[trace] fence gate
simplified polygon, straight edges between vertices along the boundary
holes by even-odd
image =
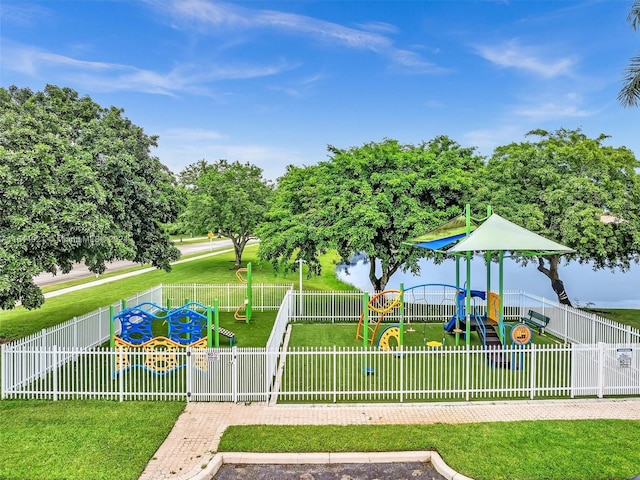
[[[187,387],[189,400],[196,401],[234,402],[249,401],[267,401],[271,383],[271,378],[267,374],[267,354],[264,349],[234,348],[218,349],[194,350],[188,363],[189,379]]]
[[[601,398],[606,395],[640,395],[640,345],[636,344],[618,345],[599,343],[595,349],[593,345],[573,345],[573,396],[597,396]]]
[[[640,392],[640,349],[638,344],[618,345],[600,344],[604,350],[603,359],[603,395],[638,395]]]

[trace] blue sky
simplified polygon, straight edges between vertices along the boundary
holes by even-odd
[[[530,129],[582,128],[587,135],[610,134],[609,145],[629,147],[640,157],[639,108],[622,108],[616,99],[629,58],[640,50],[640,32],[634,32],[625,21],[631,1],[291,1],[217,2],[212,0],[68,1],[1,0],[0,69],[2,87],[13,85],[40,90],[47,84],[70,87],[104,105],[125,108],[125,115],[151,135],[160,136],[155,154],[175,172],[202,158],[212,162],[221,159],[248,161],[263,168],[265,177],[273,180],[284,174],[287,164],[310,165],[327,159],[327,144],[345,148],[390,137],[414,145],[444,133],[465,146],[476,146],[481,154],[490,156],[495,146],[523,140]]]

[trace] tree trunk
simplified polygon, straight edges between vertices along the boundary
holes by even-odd
[[[382,268],[382,272],[379,278],[375,276],[376,270],[376,265],[377,259],[373,258],[374,259],[370,259],[369,277],[370,281],[376,292],[379,292],[385,290],[388,282],[393,274],[399,269],[400,265],[401,264],[385,265],[383,261]]]
[[[234,244],[235,262],[235,269],[238,269],[242,267],[242,254],[243,252],[241,248],[236,244]]]
[[[235,264],[234,266],[236,270],[242,267],[242,259],[243,251],[245,247],[248,240],[247,240],[242,237],[234,237],[230,235],[224,234],[230,238],[231,238],[234,248],[235,260]]]
[[[376,259],[369,259],[369,278],[375,292],[379,292],[383,290],[386,286],[387,281],[382,281],[383,276],[379,277],[381,278],[376,277]]]
[[[549,256],[547,257],[538,257],[539,264],[537,269],[549,278],[553,289],[557,296],[559,303],[570,306],[572,306],[563,284],[559,277],[558,269],[559,263],[559,256]],[[545,258],[549,263],[549,268],[545,268],[544,262]]]

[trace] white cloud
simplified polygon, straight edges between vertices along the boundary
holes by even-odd
[[[591,111],[581,108],[582,98],[579,94],[570,93],[560,97],[554,96],[554,100],[543,100],[536,102],[527,101],[527,106],[515,108],[514,113],[519,116],[527,117],[533,120],[539,121],[559,118],[576,117],[585,117],[594,115],[598,111]]]
[[[8,71],[12,71],[33,76],[43,75],[49,78],[56,73],[68,81],[95,91],[136,91],[174,96],[184,92],[206,95],[212,94],[206,84],[213,81],[236,79],[246,79],[271,76],[296,67],[282,61],[269,65],[223,64],[180,65],[167,72],[160,72],[138,68],[134,66],[103,62],[82,60],[27,46],[4,42],[3,47],[3,54],[0,59],[0,69]]]
[[[203,159],[209,162],[214,162],[221,159],[232,161],[248,162],[263,169],[263,177],[273,181],[286,173],[286,166],[290,164],[299,164],[306,159],[298,151],[264,145],[252,144],[245,144],[239,145],[231,143],[217,142],[213,138],[208,142],[206,138],[194,139],[188,142],[184,139],[170,138],[170,136],[160,134],[157,151],[153,153],[166,165],[173,171],[177,173],[196,161]]]
[[[21,26],[30,26],[36,24],[44,18],[49,17],[52,15],[50,10],[41,6],[31,5],[26,2],[21,4],[11,4],[0,2],[0,17],[3,23],[9,24],[9,23]]]
[[[521,140],[528,129],[520,125],[512,124],[494,128],[480,129],[470,131],[462,134],[466,144],[477,147],[479,152],[483,155],[488,156],[492,154],[494,149],[498,146],[508,144],[512,142]]]
[[[477,46],[476,50],[479,55],[485,59],[501,67],[514,68],[530,72],[545,78],[552,78],[560,76],[568,76],[572,74],[572,70],[576,63],[575,59],[570,57],[552,58],[544,58],[543,54],[537,48],[522,46],[516,39],[497,45],[485,45]]]
[[[566,117],[584,117],[593,115],[594,112],[581,109],[574,105],[561,104],[550,102],[526,108],[516,109],[515,114],[535,119],[542,120]]]
[[[161,136],[161,138],[167,138],[173,141],[194,141],[215,140],[219,140],[225,138],[225,135],[215,130],[211,130],[200,128],[172,128],[166,130]]]
[[[48,52],[35,48],[21,45],[17,45],[3,39],[3,44],[2,55],[0,58],[0,65],[3,70],[19,72],[24,74],[33,75],[41,70],[59,67],[68,67],[80,70],[89,71],[102,71],[125,70],[129,68],[122,65],[90,61],[84,61]]]
[[[251,29],[269,29],[306,36],[327,43],[358,50],[371,51],[384,56],[396,64],[422,72],[440,72],[442,69],[425,60],[417,53],[397,48],[389,38],[381,33],[389,33],[396,30],[394,26],[381,22],[368,23],[361,29],[352,28],[307,16],[271,10],[260,10],[245,8],[234,4],[204,0],[146,0],[158,10],[163,10],[176,19],[189,22],[190,26],[197,25],[206,33],[211,26],[216,27],[215,31],[219,32],[221,28],[228,27]]]
[[[398,28],[394,25],[385,22],[375,21],[370,22],[356,25],[361,29],[374,32],[387,33],[398,33]]]

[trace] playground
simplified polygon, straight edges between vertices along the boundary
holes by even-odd
[[[476,290],[468,272],[472,254],[496,255],[501,265],[505,253],[515,248],[527,255],[536,252],[561,252],[567,249],[493,215],[476,226],[468,214],[409,243],[417,248],[445,248],[456,257],[456,285],[426,283],[371,293],[354,291],[296,291],[292,285],[266,285],[254,282],[251,264],[235,272],[236,283],[223,285],[161,285],[60,325],[2,347],[2,394],[4,398],[38,398],[179,399],[233,402],[306,402],[409,401],[562,398],[637,394],[638,356],[634,350],[640,336],[636,330],[525,292],[504,291],[501,269],[496,283],[487,271],[486,288]],[[467,273],[463,280],[462,261],[466,261]]]
[[[378,347],[379,336],[386,327],[400,324],[400,304],[395,291],[379,296],[397,304],[383,314],[373,343],[365,347],[356,332],[366,304],[364,292],[297,292],[291,286],[280,288],[253,283],[252,312],[250,323],[235,319],[238,307],[245,304],[247,286],[238,282],[225,285],[161,285],[126,300],[113,305],[114,315],[135,307],[154,313],[151,330],[154,336],[170,338],[179,330],[169,331],[167,316],[184,317],[184,306],[206,317],[210,308],[213,318],[217,298],[219,327],[232,331],[236,339],[230,347],[228,337],[219,336],[219,348],[198,350],[188,345],[196,334],[182,335],[186,344],[174,351],[180,367],[162,372],[135,366],[116,373],[116,354],[109,345],[110,308],[103,308],[68,325],[69,338],[81,338],[87,332],[105,331],[94,327],[106,318],[106,332],[85,343],[98,346],[85,349],[67,347],[59,329],[33,341],[44,348],[18,347],[3,357],[3,367],[13,361],[28,374],[28,383],[2,392],[12,398],[152,400],[222,401],[235,402],[239,407],[252,402],[289,404],[294,403],[380,403],[451,401],[467,404],[464,400],[543,399],[608,396],[637,395],[637,379],[625,384],[606,380],[611,366],[603,363],[603,384],[579,390],[572,387],[571,365],[578,365],[582,354],[618,361],[616,345],[629,343],[637,332],[520,292],[503,292],[504,323],[516,325],[532,310],[542,312],[551,320],[543,334],[531,326],[532,341],[522,348],[523,369],[490,366],[478,332],[473,329],[469,337],[460,335],[457,346],[455,332],[446,332],[445,326],[459,316],[457,289],[443,286],[410,286],[403,290],[404,352],[391,339],[389,350]],[[488,306],[486,297],[471,297],[472,314],[484,317]],[[144,365],[144,353],[129,353],[133,364]],[[599,370],[597,360],[588,363],[590,377]],[[374,327],[382,312],[368,311]],[[613,347],[595,347],[593,342],[606,341]],[[442,347],[425,345],[433,341],[442,341]],[[631,372],[637,371],[636,355],[631,364]],[[28,369],[42,366],[40,376]],[[199,368],[199,359],[206,359],[206,369]],[[47,351],[47,341],[60,347]],[[272,350],[264,348],[275,338]],[[444,452],[446,441],[437,445]],[[134,324],[144,321],[131,316]],[[474,471],[461,465],[461,471]],[[91,328],[82,327],[85,320]]]

